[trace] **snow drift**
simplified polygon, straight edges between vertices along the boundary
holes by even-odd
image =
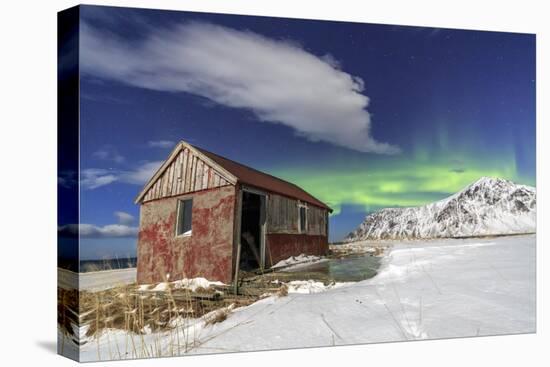
[[[407,208],[387,208],[374,213],[367,216],[357,229],[349,234],[345,240],[349,242],[362,240],[447,238],[534,233],[536,229],[536,193],[534,187],[519,185],[505,179],[483,177],[459,192],[443,200],[423,206]]]
[[[375,277],[360,282],[327,286],[314,282],[291,282],[287,296],[267,297],[246,307],[229,308],[227,318],[222,322],[208,324],[208,320],[216,317],[217,310],[200,318],[186,320],[173,330],[157,332],[147,331],[143,336],[112,328],[79,346],[72,342],[65,342],[65,351],[69,349],[81,362],[102,359],[126,359],[147,357],[141,353],[152,348],[156,356],[237,352],[415,340],[531,333],[536,331],[536,239],[534,235],[492,238],[493,239],[446,239],[395,243],[386,254],[379,272]],[[180,349],[177,334],[183,343]],[[131,347],[134,338],[137,348]],[[58,339],[59,345],[63,345],[63,339]]]

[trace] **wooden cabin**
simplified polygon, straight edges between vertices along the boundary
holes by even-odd
[[[254,169],[182,141],[174,149],[168,158],[145,186],[134,202],[140,205],[140,224],[138,242],[137,282],[141,284],[186,278],[200,277],[230,283],[239,270],[253,271],[268,268],[280,261],[295,255],[326,255],[328,250],[328,216],[332,209],[296,185]]]

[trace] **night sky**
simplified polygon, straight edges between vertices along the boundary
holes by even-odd
[[[336,22],[83,6],[81,10],[80,42],[81,222],[81,259],[135,256],[139,207],[132,202],[144,184],[180,139],[298,184],[335,209],[330,221],[331,241],[340,240],[360,223],[365,215],[380,208],[421,205],[444,198],[483,176],[500,177],[535,186],[535,35]],[[70,185],[73,179],[70,172],[60,172],[60,184]]]

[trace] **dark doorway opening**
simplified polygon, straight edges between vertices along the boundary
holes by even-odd
[[[264,264],[263,258],[264,256],[264,233],[263,225],[265,221],[265,197],[261,195],[246,191],[243,191],[241,217],[241,248],[239,268],[245,271],[251,271],[263,268]]]

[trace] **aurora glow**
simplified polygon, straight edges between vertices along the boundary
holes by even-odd
[[[531,175],[523,175],[519,172],[513,156],[503,159],[503,157],[476,159],[476,154],[469,156],[463,156],[459,159],[441,156],[430,159],[411,156],[407,158],[395,157],[381,161],[365,159],[363,163],[346,161],[340,163],[334,162],[322,168],[312,168],[307,166],[282,169],[275,169],[271,172],[299,185],[332,207],[334,211],[331,216],[331,239],[335,242],[349,233],[349,223],[360,223],[366,214],[388,207],[407,207],[424,205],[450,196],[483,176],[506,178],[515,182],[535,186],[535,178]]]
[[[519,177],[515,166],[480,164],[472,161],[467,171],[457,172],[450,170],[448,164],[436,162],[431,163],[405,162],[397,160],[384,167],[371,166],[367,169],[360,166],[341,169],[335,167],[329,168],[325,171],[315,170],[310,170],[306,167],[279,171],[275,170],[273,173],[292,182],[296,183],[335,209],[333,215],[338,215],[343,204],[363,205],[366,212],[381,207],[416,206],[429,203],[441,199],[458,191],[483,176],[498,177],[509,179],[519,183],[534,185],[533,178]]]

